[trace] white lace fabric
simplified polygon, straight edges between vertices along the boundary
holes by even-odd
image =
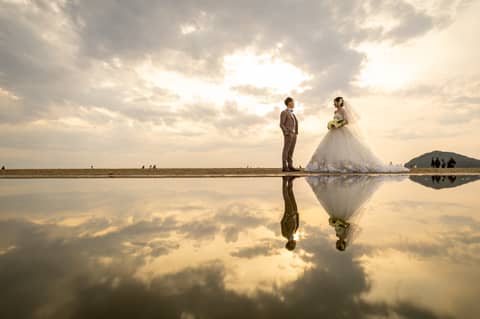
[[[320,143],[314,152],[305,170],[312,172],[338,172],[342,173],[355,172],[365,173],[386,172],[405,172],[409,170],[401,165],[391,165],[383,163],[381,159],[375,154],[368,144],[365,134],[361,130],[359,124],[359,118],[357,114],[349,104],[345,104],[344,111],[348,124],[339,128],[329,130]],[[334,114],[334,119],[342,119],[341,111]]]

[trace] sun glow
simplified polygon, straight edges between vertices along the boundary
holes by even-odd
[[[296,91],[301,92],[309,88],[302,86],[303,82],[311,78],[311,76],[295,66],[269,54],[263,54],[259,55],[246,51],[224,57],[224,67],[226,71],[226,81],[229,86],[238,86],[245,85],[269,89],[277,93],[282,93]]]
[[[362,45],[358,50],[366,55],[367,59],[366,63],[364,63],[362,70],[355,82],[358,86],[387,91],[395,91],[406,87],[414,80],[416,73],[416,65],[398,56],[398,51],[391,47],[383,45],[378,46],[370,45]]]
[[[223,66],[225,72],[223,78],[219,77],[212,79],[166,70],[157,65],[150,59],[146,60],[136,68],[136,71],[149,86],[143,95],[155,97],[149,90],[153,92],[159,88],[170,94],[175,99],[184,103],[210,103],[212,107],[221,108],[225,102],[234,102],[247,112],[262,115],[270,111],[276,106],[268,99],[276,94],[284,95],[293,92],[301,92],[310,88],[303,83],[312,77],[307,73],[291,64],[269,54],[254,54],[250,52],[241,51],[240,53],[225,56]],[[240,91],[238,87],[245,87],[247,92]],[[162,102],[166,96],[161,96]],[[179,103],[175,102],[173,107]]]

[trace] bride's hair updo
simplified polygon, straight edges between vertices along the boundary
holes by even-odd
[[[334,101],[335,102],[340,102],[340,106],[343,106],[344,105],[344,101],[343,97],[339,96],[335,98]]]

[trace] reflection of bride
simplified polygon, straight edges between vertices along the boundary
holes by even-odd
[[[359,123],[359,117],[350,104],[341,97],[334,98],[335,111],[333,120],[328,123],[329,130],[320,143],[315,151],[306,167],[305,171],[316,172],[402,172],[409,170],[400,165],[388,165],[383,163],[371,149],[364,135],[361,131]]]
[[[365,175],[358,176],[352,175],[341,175],[339,176],[312,176],[306,177],[308,183],[311,187],[317,198],[325,210],[330,215],[329,224],[334,228],[337,237],[336,248],[342,251],[353,242],[360,230],[358,223],[361,214],[366,203],[382,183],[386,177]]]

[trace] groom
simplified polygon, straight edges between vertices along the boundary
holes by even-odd
[[[294,168],[292,158],[295,146],[298,133],[298,122],[296,117],[293,112],[294,108],[294,101],[291,97],[287,97],[284,102],[287,108],[281,112],[280,119],[280,127],[282,130],[284,137],[284,143],[282,155],[282,171],[286,172],[291,171],[300,171]]]

